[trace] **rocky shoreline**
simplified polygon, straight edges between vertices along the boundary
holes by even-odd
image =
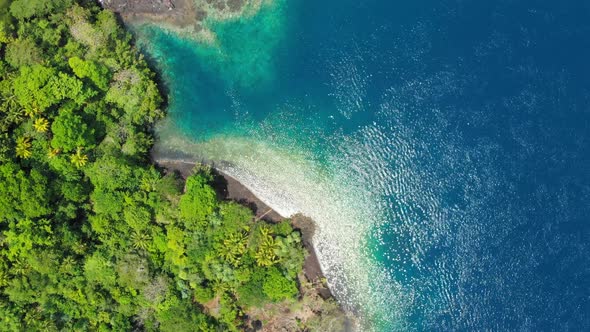
[[[102,7],[111,10],[119,15],[125,24],[141,24],[145,23],[156,24],[161,27],[187,37],[209,43],[215,43],[216,37],[214,33],[206,27],[206,20],[222,21],[243,16],[248,9],[254,9],[259,8],[264,0],[98,0]]]
[[[220,197],[225,200],[232,200],[250,208],[255,214],[256,218],[270,222],[276,223],[286,219],[263,202],[241,183],[229,175],[218,169],[214,169],[215,175],[214,187]],[[302,215],[296,215],[291,218],[292,225],[301,232],[304,246],[308,249],[309,254],[304,263],[304,273],[307,279],[311,282],[316,282],[321,281],[325,278],[320,265],[312,243],[315,226],[312,220]],[[177,160],[160,159],[154,161],[157,165],[163,168],[168,172],[177,172],[185,179],[190,175],[196,164],[197,163]],[[328,298],[332,296],[328,288],[322,288],[318,290],[324,298]]]
[[[302,215],[295,215],[290,218],[292,225],[301,232],[304,246],[309,251],[304,263],[303,273],[300,277],[300,290],[303,295],[301,299],[302,305],[298,311],[283,307],[279,304],[259,309],[249,313],[256,320],[264,320],[261,331],[297,331],[295,322],[303,320],[317,320],[318,326],[312,331],[353,331],[354,319],[341,309],[332,295],[328,287],[312,242],[315,226],[312,220]],[[262,201],[240,182],[222,171],[214,168],[214,188],[221,199],[232,200],[250,208],[255,214],[256,218],[270,222],[279,222],[286,219]],[[190,176],[197,163],[183,160],[155,159],[154,162],[160,167],[164,168],[166,172],[176,172],[184,178]]]
[[[186,27],[195,24],[198,20],[196,9],[193,0],[99,0],[99,2],[104,8],[109,9],[119,14],[126,21],[139,21],[144,20],[157,23],[167,22],[175,25],[179,27]]]

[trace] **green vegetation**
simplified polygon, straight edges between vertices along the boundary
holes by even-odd
[[[173,331],[230,331],[244,328],[244,311],[274,302],[293,301],[298,294],[297,276],[302,268],[304,254],[299,235],[288,223],[270,224],[255,220],[250,210],[233,202],[220,201],[211,186],[212,176],[208,168],[200,168],[185,183],[174,174],[163,174],[150,163],[148,152],[153,143],[152,126],[163,116],[161,96],[147,63],[131,44],[131,38],[119,25],[114,15],[89,1],[59,0],[0,0],[0,330],[15,331],[150,330]]]

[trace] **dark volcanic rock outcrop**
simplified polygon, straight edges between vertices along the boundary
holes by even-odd
[[[190,28],[197,32],[202,29],[202,22],[211,15],[218,18],[223,17],[229,17],[240,13],[248,2],[245,0],[99,0],[102,6],[120,14],[125,21],[140,21],[156,23],[162,23],[179,28]]]
[[[180,27],[185,27],[193,25],[197,22],[196,8],[193,0],[100,0],[102,6],[120,14],[124,20],[135,20],[150,21],[156,23],[168,23]]]

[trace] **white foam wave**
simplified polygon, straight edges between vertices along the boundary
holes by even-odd
[[[370,330],[368,322],[387,321],[388,326],[401,318],[394,313],[402,306],[394,301],[398,298],[399,286],[373,258],[368,248],[368,242],[376,225],[383,222],[383,206],[372,187],[387,176],[384,165],[378,166],[380,156],[367,153],[372,150],[365,145],[374,143],[358,141],[343,141],[340,147],[328,162],[328,167],[320,167],[310,154],[292,149],[286,149],[261,141],[243,137],[220,137],[199,143],[181,137],[164,135],[163,146],[156,147],[163,153],[188,155],[197,160],[204,159],[213,163],[223,171],[238,180],[262,200],[282,215],[289,216],[300,213],[312,218],[317,224],[314,243],[322,268],[335,295],[345,308],[360,313],[362,330]],[[372,164],[377,170],[365,168]],[[374,179],[371,174],[382,174]],[[366,137],[371,137],[370,128]]]

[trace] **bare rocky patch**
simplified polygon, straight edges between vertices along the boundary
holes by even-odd
[[[100,0],[102,6],[119,14],[126,23],[147,23],[156,24],[166,29],[197,40],[213,44],[216,40],[214,33],[206,27],[206,20],[220,21],[229,20],[256,13],[265,0]]]

